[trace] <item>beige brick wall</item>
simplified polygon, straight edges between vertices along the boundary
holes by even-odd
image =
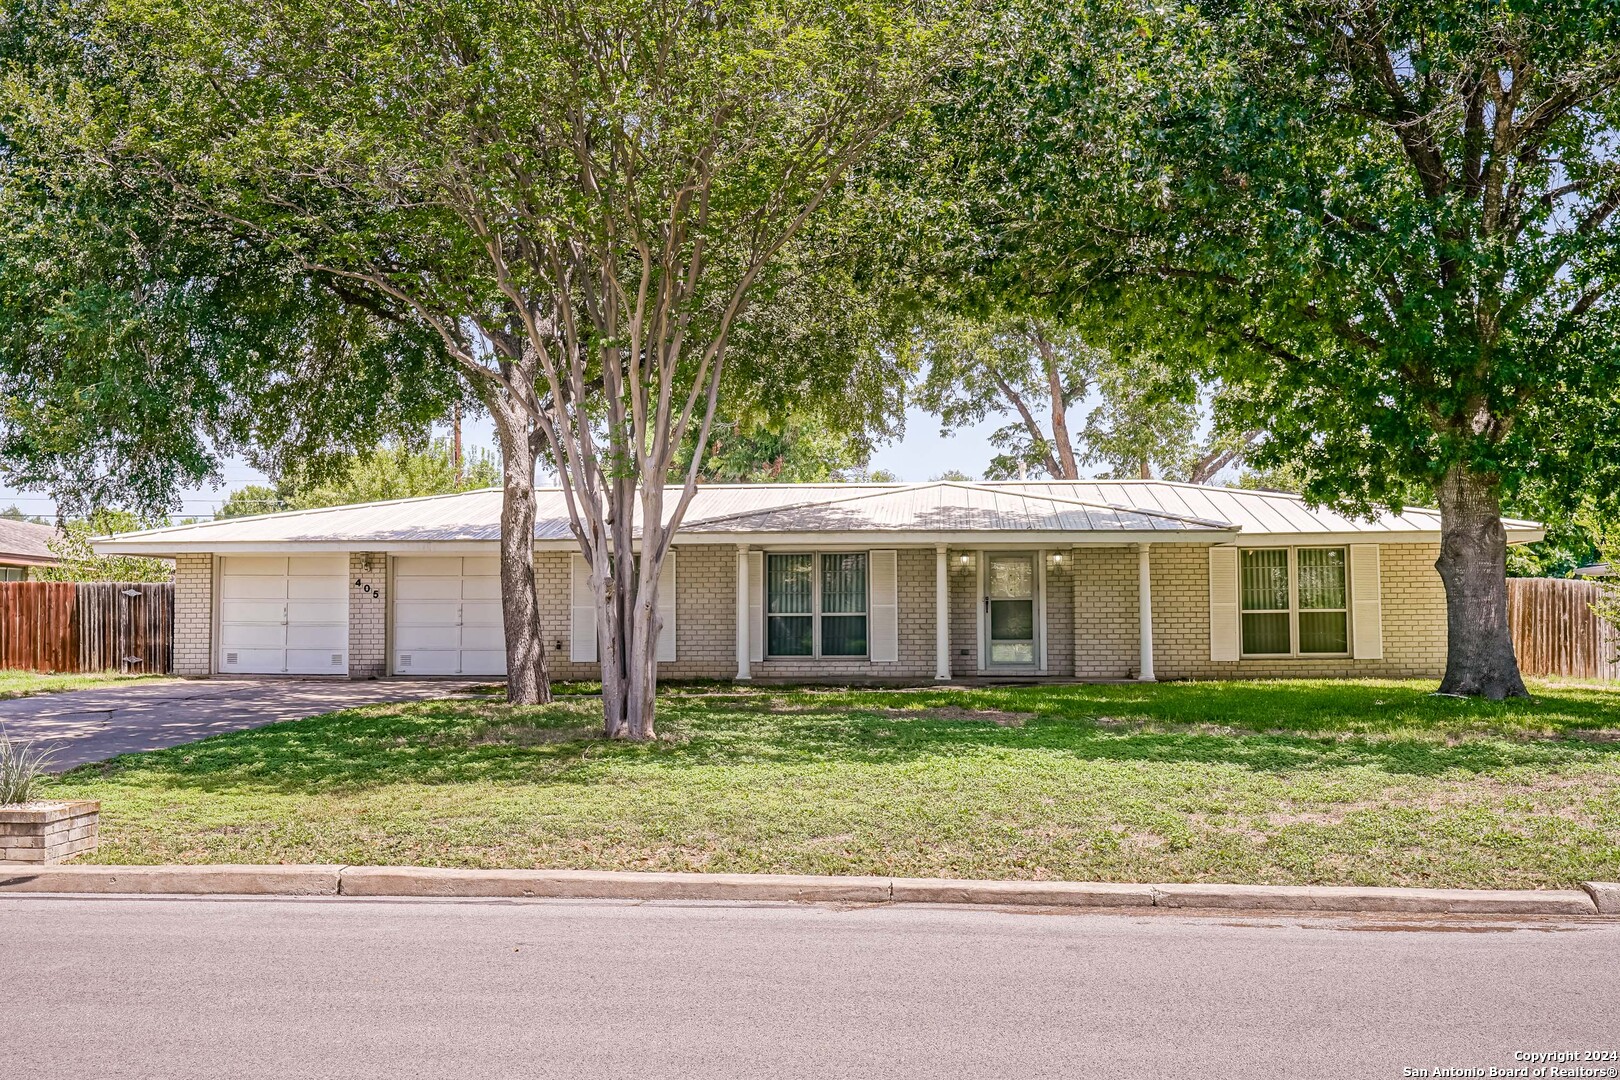
[[[736,548],[729,545],[676,546],[676,662],[659,665],[661,679],[732,679],[736,673]],[[750,674],[759,679],[879,679],[932,680],[934,673],[935,552],[929,549],[898,551],[899,660],[891,663],[834,659],[753,661]],[[569,629],[570,557],[567,553],[543,552],[536,555],[537,580],[549,672],[557,679],[595,679],[599,675],[597,665],[570,662]]]
[[[1080,679],[1117,679],[1135,677],[1140,665],[1139,620],[1138,555],[1134,547],[1085,547],[1073,550],[1072,606],[1075,628],[1073,635],[1073,673]],[[1161,616],[1155,601],[1155,623]]]
[[[1162,679],[1188,679],[1335,676],[1436,676],[1444,670],[1446,639],[1444,591],[1433,564],[1439,550],[1436,544],[1386,544],[1381,548],[1384,660],[1285,658],[1218,663],[1209,660],[1208,555],[1204,546],[1159,544],[1151,549],[1156,675]],[[1137,554],[1132,546],[1067,548],[1059,565],[1049,555],[1044,563],[1049,676],[1115,680],[1135,676],[1138,663]],[[736,551],[726,544],[677,547],[677,662],[660,666],[661,677],[731,679],[735,673]],[[899,662],[881,665],[862,660],[768,660],[750,665],[760,679],[901,679],[926,683],[934,678],[934,550],[899,550]],[[212,671],[213,609],[213,556],[190,554],[176,558],[175,674],[204,676]],[[350,555],[350,675],[356,679],[382,675],[386,665],[386,560],[378,553],[368,570],[363,552]],[[536,559],[543,637],[550,674],[559,679],[595,679],[596,665],[569,662],[569,555],[544,551]],[[949,557],[951,666],[954,677],[978,675],[978,553],[963,567],[958,548]],[[369,595],[353,581],[374,586]]]
[[[370,679],[386,675],[387,620],[388,602],[385,588],[387,580],[387,556],[382,553],[352,552],[349,557],[349,571],[347,580],[349,615],[348,670],[350,679]]]
[[[175,559],[175,611],[174,674],[184,676],[205,676],[212,673],[213,625],[213,556],[209,554],[180,554]]]

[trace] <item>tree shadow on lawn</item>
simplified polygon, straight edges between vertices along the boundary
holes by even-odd
[[[1083,686],[914,692],[870,691],[672,695],[661,704],[662,740],[652,744],[611,743],[595,736],[598,703],[586,697],[545,707],[512,708],[498,703],[423,702],[371,707],[264,727],[81,768],[64,777],[64,786],[100,781],[207,791],[345,792],[402,784],[617,784],[668,769],[784,768],[894,765],[955,758],[1037,763],[1092,762],[1205,765],[1272,774],[1370,768],[1397,776],[1599,767],[1620,770],[1620,743],[1580,741],[1578,735],[1618,721],[1605,701],[1566,696],[1509,705],[1424,699],[1408,684],[1356,685],[1243,684],[1242,700],[1209,692],[1210,684],[1152,688]],[[1021,727],[971,719],[975,709],[1028,714]]]

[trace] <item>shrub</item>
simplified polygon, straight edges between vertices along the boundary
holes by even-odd
[[[0,805],[27,803],[35,798],[45,776],[46,769],[55,751],[51,747],[36,749],[32,743],[14,740],[0,729]]]

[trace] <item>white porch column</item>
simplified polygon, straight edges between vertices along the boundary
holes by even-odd
[[[948,681],[951,676],[950,663],[949,572],[947,546],[940,543],[936,548],[936,681]]]
[[[1141,542],[1137,547],[1138,554],[1140,658],[1138,681],[1156,682],[1154,671],[1151,589],[1150,544]]]
[[[737,681],[751,680],[750,663],[750,643],[749,639],[750,621],[749,545],[740,543],[737,547],[736,568],[737,597],[736,604],[736,639]]]

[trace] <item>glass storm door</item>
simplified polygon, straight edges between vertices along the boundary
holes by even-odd
[[[989,666],[1033,666],[1036,661],[1035,620],[1035,556],[1030,553],[1003,554],[993,553],[986,556],[985,595],[984,599],[987,635],[987,657]]]

